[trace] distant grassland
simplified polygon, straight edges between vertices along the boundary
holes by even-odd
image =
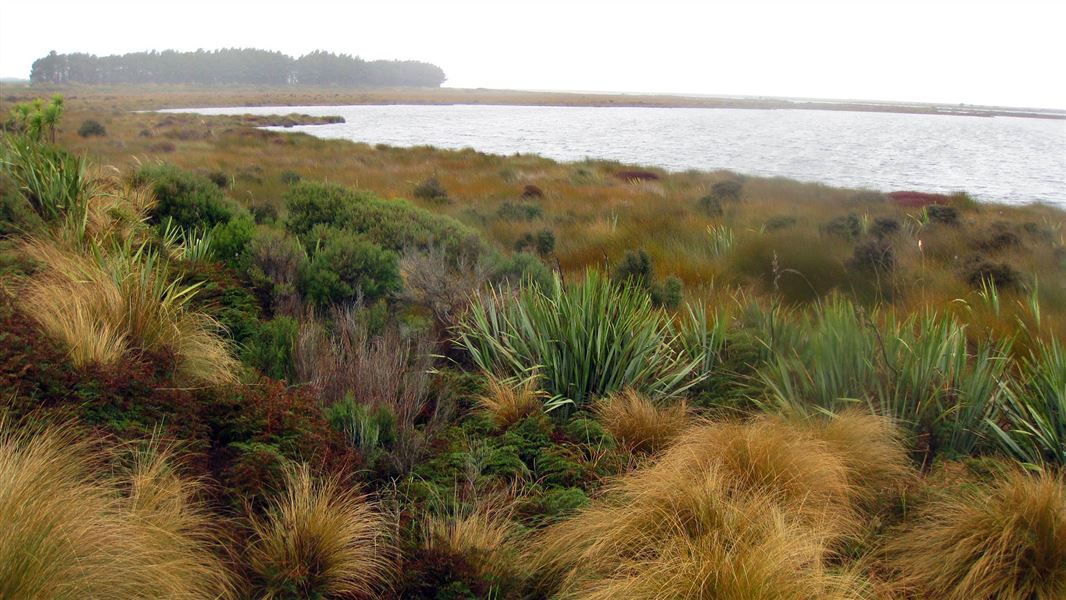
[[[885,302],[909,311],[931,306],[952,311],[966,322],[1005,334],[1017,324],[1011,315],[1035,294],[1043,308],[1044,330],[1061,337],[1066,331],[1066,214],[1052,207],[977,204],[961,196],[947,199],[957,218],[955,225],[931,217],[923,207],[901,207],[881,194],[782,179],[756,178],[725,172],[670,172],[606,161],[563,163],[532,155],[496,156],[469,150],[452,151],[429,147],[401,148],[320,139],[304,134],[269,132],[254,127],[272,122],[245,118],[135,112],[170,107],[244,105],[291,105],[468,101],[548,103],[568,95],[460,90],[250,90],[246,89],[144,88],[66,88],[67,110],[57,142],[125,173],[146,162],[166,161],[225,180],[228,194],[261,214],[284,216],[283,195],[294,180],[324,180],[366,190],[384,198],[408,198],[419,205],[471,225],[502,249],[511,250],[528,236],[550,230],[557,240],[548,262],[570,277],[590,266],[615,267],[629,251],[646,251],[657,279],[679,276],[689,298],[718,299],[741,292],[806,304],[838,291],[870,304]],[[1005,299],[992,315],[976,301],[982,277],[995,279]],[[0,109],[6,114],[12,102],[42,94],[42,89],[5,86]],[[107,135],[80,137],[76,132],[87,118],[101,122]],[[614,97],[614,101],[669,102],[669,97]],[[609,97],[589,96],[588,103],[606,102]],[[735,199],[727,189],[739,184]]]

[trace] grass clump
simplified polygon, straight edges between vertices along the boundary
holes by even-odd
[[[824,422],[791,423],[770,417],[746,423],[706,423],[687,431],[655,461],[622,478],[609,487],[606,494],[572,518],[549,527],[531,539],[528,563],[547,593],[565,597],[626,598],[707,597],[743,598],[864,598],[860,579],[845,571],[835,572],[830,564],[834,546],[862,528],[862,481],[875,488],[880,477],[865,470],[879,468],[867,458],[847,459],[853,443],[839,438],[831,444]],[[895,441],[887,425],[872,442],[892,448]],[[884,460],[895,461],[902,457],[902,450],[895,450]]]
[[[477,404],[492,419],[496,426],[504,429],[533,414],[542,410],[545,394],[537,388],[538,381],[535,373],[519,382],[492,377],[488,378],[485,393],[477,397]]]
[[[989,485],[971,485],[925,507],[920,517],[887,543],[888,563],[899,576],[894,585],[904,592],[924,597],[952,600],[996,598],[1002,600],[1049,600],[1066,597],[1066,490],[1061,475],[1045,472],[1036,475],[1012,470]]]
[[[6,423],[0,423],[0,560],[0,596],[5,598],[96,599],[125,598],[154,598],[195,599],[228,597],[231,590],[228,572],[218,557],[209,519],[197,499],[198,485],[176,474],[167,452],[152,448],[137,454],[127,475],[112,479],[96,475],[108,464],[100,449],[68,427],[19,432]]]
[[[653,453],[662,449],[678,436],[688,424],[687,408],[683,401],[670,406],[658,406],[648,398],[632,390],[626,390],[619,393],[613,394],[597,402],[594,408],[597,416],[604,428],[620,446],[630,452],[643,453]]]
[[[293,466],[286,471],[284,489],[272,500],[265,517],[255,519],[253,524],[254,535],[246,554],[255,597],[267,600],[287,598],[325,598],[352,595],[372,596],[387,587],[391,574],[389,524],[375,504],[334,479],[315,480],[306,466]]]

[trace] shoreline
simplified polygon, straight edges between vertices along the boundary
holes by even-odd
[[[745,109],[754,110],[822,110],[951,116],[1006,117],[1066,120],[1066,110],[967,105],[953,105],[918,103],[749,97],[714,97],[656,94],[538,91],[450,88],[261,88],[146,85],[138,86],[47,86],[3,84],[0,89],[4,104],[43,94],[62,93],[73,99],[79,96],[96,98],[116,96],[126,101],[133,110],[245,106],[408,105],[499,105],[522,106]]]

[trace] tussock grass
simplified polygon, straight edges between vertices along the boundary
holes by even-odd
[[[645,396],[633,390],[625,390],[602,399],[594,404],[594,410],[599,420],[620,446],[631,452],[652,453],[662,449],[678,436],[689,423],[687,407],[683,401],[670,405],[658,406]]]
[[[38,265],[38,270],[26,279],[19,301],[22,309],[39,323],[46,334],[65,345],[75,365],[93,364],[112,365],[122,359],[144,353],[174,357],[176,374],[180,379],[216,383],[233,382],[238,367],[228,345],[219,334],[220,325],[209,316],[189,307],[197,287],[180,284],[159,255],[145,244],[112,248],[94,245],[90,251],[73,250],[47,238],[27,241],[23,246],[24,254]]]
[[[863,500],[881,489],[893,472],[904,471],[905,457],[892,426],[874,424],[875,416],[846,416],[836,423],[817,421],[792,423],[767,416],[748,423],[705,423],[688,430],[656,461],[614,482],[600,499],[570,519],[549,527],[531,540],[528,552],[531,570],[547,590],[558,590],[562,597],[609,597],[841,598],[862,597],[861,581],[850,573],[833,573],[828,566],[836,545],[862,529]],[[872,452],[845,459],[863,435],[874,436],[869,443],[887,452],[884,460],[895,463],[891,468],[875,464]],[[852,422],[860,425],[850,436],[838,431]]]
[[[917,597],[950,600],[996,599],[1003,600],[1050,600],[1066,597],[1066,486],[1061,475],[1045,472],[1036,475],[1013,470],[989,485],[972,485],[923,507],[920,516],[886,543],[888,563],[898,575],[894,586]]]
[[[279,491],[268,508],[266,516],[253,519],[253,538],[246,552],[254,597],[265,599],[300,597],[328,597],[355,595],[371,597],[388,586],[392,573],[390,523],[373,502],[334,479],[315,480],[306,465],[290,467],[285,476],[285,489]]]
[[[209,519],[196,498],[197,484],[179,476],[173,469],[172,458],[166,451],[143,450],[128,479],[116,480],[99,475],[108,465],[100,448],[68,427],[19,432],[6,423],[0,425],[0,544],[0,596],[7,598],[93,599],[127,598],[194,599],[230,597],[229,573],[216,555]]]
[[[513,519],[513,505],[501,498],[487,498],[468,503],[454,502],[453,506],[439,514],[427,514],[421,524],[424,548],[439,549],[451,554],[461,556],[475,569],[479,577],[497,580],[513,578],[523,570],[519,567],[517,543],[520,531]]]
[[[477,397],[476,401],[478,406],[489,415],[498,427],[505,428],[532,414],[542,410],[546,394],[538,388],[536,373],[522,380],[518,381],[490,376],[487,381],[485,393]]]

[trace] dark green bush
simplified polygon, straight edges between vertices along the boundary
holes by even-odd
[[[229,187],[231,179],[224,171],[218,170],[214,170],[206,173],[206,177],[213,183],[221,189],[225,189]]]
[[[284,183],[289,185],[293,185],[300,182],[302,180],[302,176],[298,173],[294,171],[290,170],[284,170],[280,175],[280,180]]]
[[[449,201],[448,192],[436,177],[431,177],[415,186],[413,193],[414,197],[420,199],[440,203],[444,203]]]
[[[326,237],[312,258],[306,265],[300,277],[300,285],[305,297],[321,306],[354,301],[360,298],[368,302],[372,302],[401,288],[398,256],[361,236],[340,230],[335,230]]]
[[[877,238],[857,244],[854,250],[853,256],[849,265],[860,270],[888,272],[894,269],[896,263],[894,254],[891,245],[881,239]]]
[[[293,350],[299,326],[295,319],[283,316],[275,318],[260,325],[246,344],[242,352],[242,360],[248,365],[257,369],[263,374],[275,379],[293,381],[295,377],[293,358]]]
[[[900,223],[897,219],[890,217],[883,217],[879,218],[876,218],[870,228],[870,233],[880,238],[882,238],[895,233],[899,231],[900,227]]]
[[[211,254],[218,260],[234,265],[244,256],[248,245],[255,235],[255,221],[250,215],[244,214],[227,222],[215,225],[211,232]]]
[[[721,201],[727,201],[736,202],[740,200],[742,196],[742,185],[739,181],[728,180],[720,182],[714,184],[711,189],[711,195]]]
[[[963,269],[963,277],[974,289],[979,289],[985,282],[992,282],[999,290],[1015,289],[1020,288],[1023,282],[1023,274],[1004,262],[994,262],[980,256],[973,256],[968,259]]]
[[[521,252],[531,250],[535,250],[538,255],[542,257],[547,257],[554,251],[556,239],[553,231],[549,229],[544,229],[535,234],[531,233],[527,233],[518,240],[514,246],[515,250]]]
[[[657,306],[673,309],[677,308],[681,303],[683,299],[683,282],[678,278],[674,276],[670,276],[660,282],[653,285],[650,291],[652,300]]]
[[[620,262],[615,266],[612,272],[612,278],[622,282],[627,281],[645,289],[649,289],[654,278],[654,271],[651,259],[645,250],[641,249],[635,251],[627,251]]]
[[[86,119],[80,126],[77,132],[79,136],[84,138],[96,136],[107,136],[106,128],[99,122],[91,119]]]
[[[768,232],[773,232],[789,228],[795,225],[796,221],[796,217],[779,215],[769,218],[764,224],[764,230]]]
[[[721,199],[712,194],[708,194],[701,197],[697,202],[698,205],[702,212],[712,217],[717,217],[723,215],[724,211]]]
[[[939,223],[949,225],[959,225],[958,210],[951,206],[938,205],[934,204],[926,207],[925,213],[929,221],[933,223]]]
[[[826,223],[822,228],[825,233],[848,240],[853,240],[858,238],[862,232],[862,226],[858,217],[852,213],[835,217]]]
[[[224,197],[221,189],[206,177],[167,164],[142,166],[133,176],[134,183],[140,185],[150,185],[158,203],[151,212],[151,222],[156,223],[165,223],[169,218],[176,225],[186,230],[205,229],[229,222],[241,212],[236,205]]]

